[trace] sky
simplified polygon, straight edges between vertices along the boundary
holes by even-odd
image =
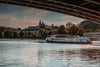
[[[30,26],[37,26],[40,20],[43,21],[44,21],[45,24],[49,25],[53,24],[59,26],[60,25],[64,25],[68,22],[71,22],[75,24],[82,22],[84,19],[79,18],[72,16],[64,14],[54,12],[45,10],[43,10],[35,8],[26,7],[13,5],[7,4],[1,4],[0,2],[0,26],[3,26],[17,28],[22,28],[22,29],[26,28]]]

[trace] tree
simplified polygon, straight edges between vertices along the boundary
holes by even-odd
[[[39,35],[37,34],[39,33],[35,32],[36,37]]]
[[[25,36],[25,32],[23,31],[20,32],[20,37],[24,37]]]
[[[95,32],[100,32],[100,29],[96,29]]]
[[[63,25],[59,26],[59,28],[57,30],[57,34],[66,34],[67,32],[67,31],[64,25]]]
[[[5,32],[1,32],[0,34],[1,36],[0,37],[4,38],[5,36]]]
[[[69,33],[69,29],[73,24],[71,22],[67,22],[69,23],[66,23],[66,27],[68,31],[68,35]]]
[[[69,23],[66,23],[66,28],[69,29],[73,24],[71,22],[67,22]]]
[[[91,29],[87,28],[86,31],[87,32],[93,32]]]
[[[1,33],[1,28],[0,31]]]
[[[32,35],[36,33],[32,32]]]
[[[45,30],[43,34],[43,38],[46,38],[47,37],[49,32],[46,30]]]
[[[46,29],[39,29],[39,37],[42,37],[45,30]]]
[[[5,37],[10,37],[10,32],[12,31],[6,31],[5,33]]]
[[[6,30],[4,27],[0,30],[3,32],[7,31]]]
[[[38,35],[36,31],[35,33],[32,33],[32,38],[35,39],[36,39]]]
[[[83,35],[85,32],[86,31],[82,28],[81,27],[78,31],[78,35],[83,36]]]
[[[20,36],[19,32],[15,31],[14,34],[14,38],[19,38]]]
[[[28,35],[28,32],[25,32],[25,35]]]
[[[78,33],[78,31],[80,27],[75,25],[74,25],[70,27],[69,30],[69,34],[73,35],[77,35]]]
[[[10,38],[14,38],[14,32],[12,31],[11,30],[9,34]]]
[[[85,32],[85,30],[80,26],[74,25],[70,27],[69,30],[69,34],[74,35],[78,35],[82,36]]]
[[[28,35],[31,35],[31,32],[28,32]]]
[[[21,28],[17,28],[17,30],[21,31]]]

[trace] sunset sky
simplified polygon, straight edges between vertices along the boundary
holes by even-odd
[[[38,25],[38,23],[40,19],[46,23],[48,25],[54,24],[55,25],[60,25],[64,24],[64,26],[67,22],[71,22],[75,23],[75,24],[80,22],[84,20],[76,17],[75,17],[59,13],[49,11],[33,8],[25,7],[12,5],[6,4],[0,4],[0,26],[4,26],[18,28],[18,27],[23,28],[27,28],[29,26],[34,26]]]

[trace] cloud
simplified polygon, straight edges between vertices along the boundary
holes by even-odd
[[[47,11],[39,9],[33,8],[29,8],[29,9],[25,11],[30,14],[36,14],[34,15],[38,16],[48,13],[50,11]]]
[[[80,18],[68,15],[64,15],[64,16],[61,17],[65,19],[67,18],[74,19],[80,19]]]
[[[10,17],[6,15],[0,15],[0,21],[4,22],[5,21],[15,21],[16,19],[17,18]]]
[[[24,24],[26,25],[24,26],[37,26],[39,22],[40,21],[34,20],[25,20],[21,23]]]
[[[15,18],[9,18],[9,20],[13,21],[17,19]]]

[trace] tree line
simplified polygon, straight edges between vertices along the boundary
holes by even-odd
[[[19,31],[21,32],[9,30],[7,32],[5,28],[0,29],[0,38],[24,38],[26,36],[26,38],[29,38],[27,36],[29,36],[33,39],[34,39],[38,38],[43,39],[50,35],[59,34],[66,34],[73,35],[77,35],[84,36],[82,35],[86,32],[93,32],[93,30],[89,29],[90,28],[85,29],[79,25],[72,24],[71,22],[70,22],[65,25],[67,26],[61,25],[59,26],[57,30],[47,30],[42,28],[38,30],[38,34],[37,32],[31,32]],[[96,29],[95,32],[100,32],[100,29]]]

